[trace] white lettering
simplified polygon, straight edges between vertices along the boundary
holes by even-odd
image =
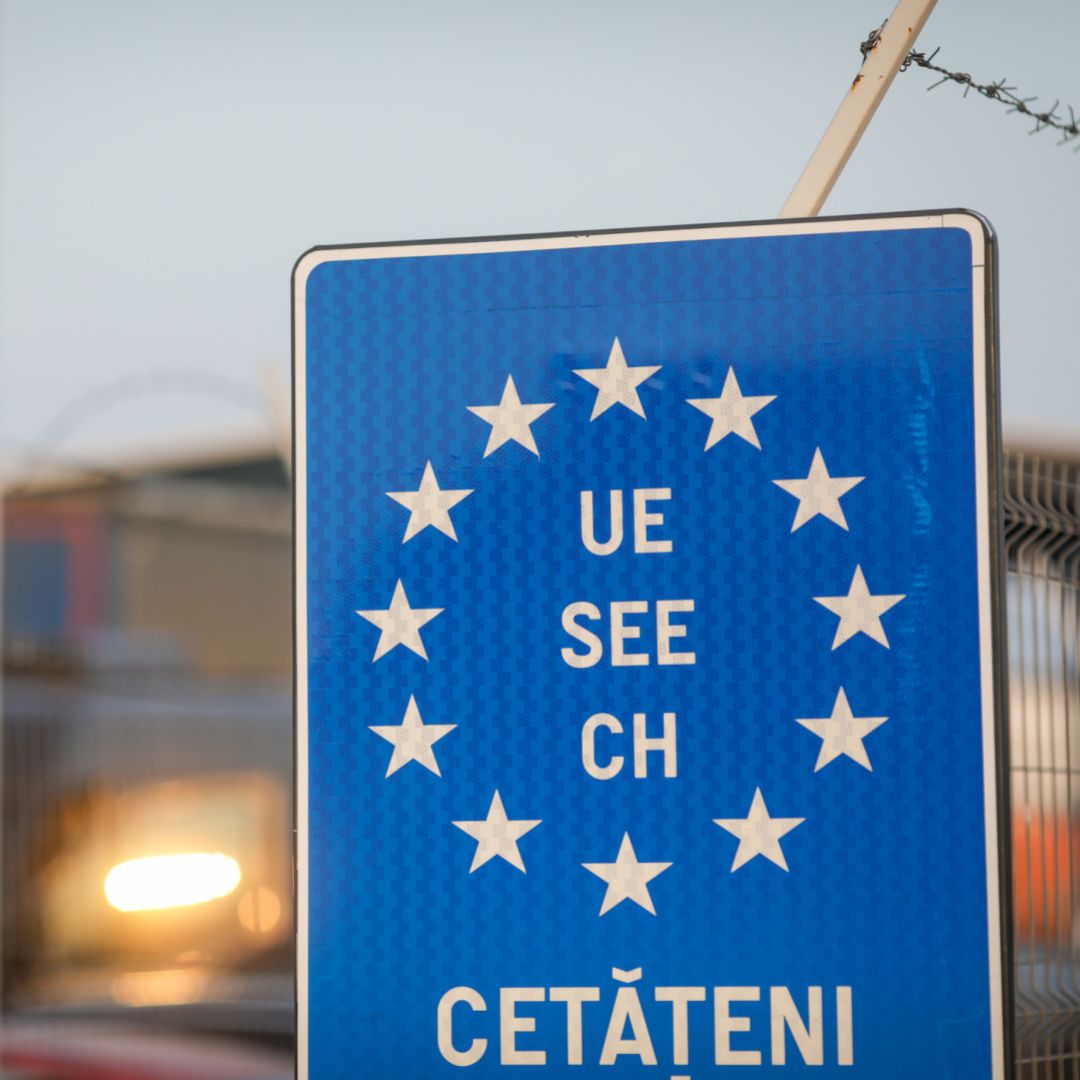
[[[624,616],[628,614],[643,614],[648,612],[649,606],[648,601],[624,601],[611,603],[611,661],[613,666],[647,666],[649,662],[649,653],[630,653],[625,651],[624,642],[629,639],[641,639],[641,626],[624,624]]]
[[[809,1028],[804,1024],[789,990],[785,987],[771,987],[770,995],[772,1065],[786,1065],[786,1048],[785,1027],[790,1031],[805,1064],[810,1065],[822,1065],[824,1061],[824,1049],[822,1015],[822,987],[812,987],[808,988]]]
[[[486,1039],[474,1039],[465,1051],[456,1050],[453,1039],[453,1009],[456,1004],[461,1003],[466,1005],[476,1012],[484,1012],[487,1008],[485,1001],[476,991],[468,987],[456,987],[446,992],[440,1000],[437,1012],[438,1047],[444,1059],[453,1065],[463,1067],[474,1065],[484,1056],[488,1045]]]
[[[517,1033],[530,1033],[536,1030],[536,1017],[521,1017],[516,1014],[516,1005],[520,1002],[541,1002],[545,1000],[545,989],[541,987],[511,987],[500,989],[500,1027],[501,1061],[502,1065],[544,1065],[546,1061],[546,1052],[542,1050],[518,1050],[516,1043]]]
[[[664,518],[663,513],[651,513],[648,509],[648,501],[671,500],[671,488],[634,489],[634,517],[635,549],[636,553],[662,553],[671,552],[674,547],[671,540],[648,539],[648,530],[650,526],[663,524]]]
[[[650,607],[649,600],[613,601],[609,604],[611,659],[612,666],[648,666],[651,662],[650,651],[628,652],[624,643],[642,639],[642,626],[627,621],[627,617],[648,614]],[[582,625],[579,620],[600,621],[603,617],[597,605],[578,600],[567,605],[562,614],[562,628],[578,642],[586,646],[586,652],[576,652],[569,646],[560,650],[564,660],[570,667],[587,668],[597,665],[604,657],[604,646],[601,635]],[[696,663],[696,654],[692,652],[672,652],[671,640],[687,637],[687,625],[671,622],[671,613],[695,611],[695,602],[691,599],[657,600],[655,615],[655,631],[657,642],[657,664],[662,665],[691,665]]]
[[[848,986],[841,986],[836,988],[837,1023],[837,1064],[843,1066],[850,1066],[854,1064],[853,1041],[853,1023],[852,988]]]
[[[694,601],[690,599],[682,600],[657,600],[657,613],[658,665],[692,665],[696,663],[696,656],[695,652],[678,653],[672,652],[670,644],[672,638],[683,638],[687,636],[687,627],[682,624],[671,624],[669,615],[673,612],[694,612]]]
[[[603,766],[598,764],[595,754],[595,733],[598,728],[603,727],[615,734],[621,734],[624,730],[619,720],[609,714],[599,713],[589,717],[582,730],[582,760],[586,772],[595,779],[608,780],[617,775],[623,767],[624,759],[621,755],[612,755],[607,765]]]
[[[637,1056],[643,1065],[657,1065],[657,1060],[636,988],[623,986],[618,990],[603,1046],[600,1059],[600,1065],[613,1065],[620,1056]],[[629,1020],[632,1036],[628,1039],[624,1038],[625,1028]]]
[[[581,533],[583,543],[587,550],[598,556],[606,556],[615,552],[621,545],[623,538],[623,502],[621,490],[611,490],[610,495],[610,527],[608,540],[602,543],[598,542],[595,535],[594,500],[592,491],[582,491],[580,496],[581,502]],[[637,503],[635,491],[635,508]]]
[[[826,1065],[824,987],[807,986],[805,1015],[789,987],[712,986],[714,1053],[716,1066],[762,1066],[765,1048],[754,1049],[749,1035],[755,1013],[764,1021],[764,1011],[744,1008],[746,1004],[759,1003],[768,992],[771,1064],[782,1067],[800,1061],[807,1066]],[[559,987],[504,987],[499,990],[499,1023],[500,1063],[504,1066],[547,1066],[550,1052],[553,1066],[561,1056],[557,1029],[542,1040],[538,1033],[540,1016],[552,1017],[546,1008],[528,1015],[525,1003],[560,1003],[565,1007],[566,1065],[581,1067],[585,1062],[584,1022],[593,1021],[592,1038],[600,1035],[595,1025],[605,1014],[590,1010],[586,1017],[584,1004],[602,1002],[601,987],[563,986]],[[597,1064],[604,1066],[618,1065],[625,1056],[644,1066],[657,1066],[658,1059],[637,984],[644,978],[641,966],[631,969],[611,968],[611,974],[617,985]],[[472,1067],[483,1059],[489,1048],[489,1038],[476,1037],[467,1041],[478,1024],[475,1015],[489,1011],[484,998],[473,988],[458,985],[442,995],[437,1007],[437,1045],[444,1060],[456,1067]],[[706,1004],[710,997],[706,986],[657,986],[652,991],[656,1004],[667,1003],[671,1010],[670,1066],[663,1073],[691,1064],[690,1003]],[[851,986],[834,987],[836,1006],[836,1066],[854,1065],[853,991]],[[607,714],[596,714],[591,720],[619,721]],[[693,1011],[698,1025],[709,1012]],[[520,1045],[524,1036],[532,1036],[533,1047]],[[793,1044],[797,1059],[789,1063],[788,1052]]]
[[[563,613],[562,620],[563,628],[569,635],[589,648],[585,654],[576,653],[572,648],[565,647],[560,651],[564,660],[569,666],[576,668],[585,668],[593,666],[603,657],[603,646],[601,640],[591,631],[579,625],[576,621],[580,616],[593,620],[598,620],[602,617],[599,609],[593,604],[585,602],[576,602],[567,606]]]
[[[663,715],[663,733],[661,737],[650,738],[646,737],[646,713],[634,713],[634,775],[638,778],[643,778],[648,776],[647,755],[651,752],[659,752],[663,754],[665,778],[677,777],[676,713],[666,711]]]
[[[732,1002],[755,1002],[760,1000],[760,989],[756,987],[714,987],[715,1061],[717,1065],[743,1065],[756,1066],[761,1064],[761,1053],[755,1050],[732,1050],[730,1043],[731,1034],[741,1032],[748,1032],[751,1027],[750,1016],[731,1016],[730,1007]]]
[[[567,1038],[567,1065],[581,1065],[583,1061],[582,1016],[582,1003],[600,1001],[600,991],[598,987],[553,987],[550,991],[550,1001],[555,1002],[566,1002]]]
[[[704,987],[656,987],[655,998],[657,1002],[670,1002],[672,1007],[673,1053],[672,1064],[677,1065],[688,1065],[689,1059],[688,1002],[702,1002],[706,1000],[706,991]]]

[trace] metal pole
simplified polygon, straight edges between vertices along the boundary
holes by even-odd
[[[937,0],[899,0],[865,59],[863,65],[779,214],[780,218],[816,216],[824,203],[935,5]]]

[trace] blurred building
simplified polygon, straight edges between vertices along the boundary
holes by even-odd
[[[286,469],[271,445],[172,455],[103,474],[40,475],[10,489],[4,512],[4,608],[1,988],[7,1015],[108,1012],[211,1030],[244,1031],[287,1042],[292,1027],[291,656],[291,500]]]

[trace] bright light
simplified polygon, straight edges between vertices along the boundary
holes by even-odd
[[[104,888],[107,900],[117,910],[128,912],[194,905],[229,895],[236,889],[241,879],[240,867],[236,860],[222,853],[186,853],[138,858],[123,862],[112,868],[105,879]]]

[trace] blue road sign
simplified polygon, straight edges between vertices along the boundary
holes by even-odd
[[[299,1076],[317,1078],[655,1077],[700,1079],[737,1066],[832,1078],[996,1078],[1005,1075],[1003,957],[1007,921],[999,867],[1000,665],[991,240],[981,220],[965,212],[894,217],[312,250],[295,271]]]

